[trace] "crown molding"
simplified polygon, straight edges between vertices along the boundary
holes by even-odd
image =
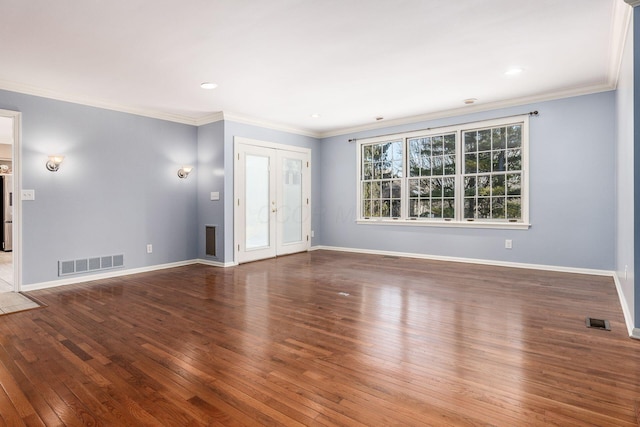
[[[0,90],[4,90],[51,99],[131,114],[163,120],[196,126],[200,126],[220,121],[226,120],[299,135],[320,138],[319,133],[282,124],[275,123],[234,113],[216,112],[197,118],[145,109],[141,109],[94,99],[83,97],[78,97],[32,86],[18,83],[0,80]]]
[[[612,59],[618,66],[612,67],[615,71],[615,79],[608,78],[608,83],[581,88],[571,89],[533,96],[463,107],[384,121],[322,132],[316,132],[229,112],[215,112],[196,119],[191,117],[130,107],[87,98],[75,97],[44,89],[0,80],[0,90],[5,90],[110,110],[195,126],[199,126],[220,121],[230,121],[288,133],[322,139],[330,137],[427,121],[511,107],[552,100],[615,90],[621,59],[621,53],[615,55]],[[624,41],[616,45],[624,48]],[[624,25],[629,25],[629,18]]]
[[[131,114],[168,121],[191,125],[196,125],[196,120],[192,117],[170,113],[160,112],[156,110],[137,108],[109,102],[101,100],[75,96],[24,84],[0,80],[0,89],[35,96],[67,102]]]
[[[218,112],[217,112],[206,115],[195,120],[195,124],[196,126],[200,126],[216,122],[223,121],[224,119],[224,115],[222,111]]]
[[[612,20],[610,37],[609,56],[608,81],[609,85],[616,88],[620,73],[627,37],[628,29],[631,23],[632,11],[634,10],[622,1],[614,1],[612,7]],[[640,5],[640,0],[635,2]]]
[[[321,138],[321,133],[294,127],[283,124],[275,123],[259,119],[230,112],[223,112],[225,122],[226,121],[230,121],[275,130],[294,134],[302,136],[306,136],[316,138]]]
[[[345,128],[333,131],[329,131],[320,133],[320,138],[325,138],[356,133],[366,131],[422,122],[439,119],[459,116],[504,108],[515,107],[540,102],[610,91],[616,88],[608,83],[581,88],[569,89],[545,94],[488,103],[484,104],[480,104],[418,115],[395,119],[385,120],[370,124]]]
[[[53,91],[17,83],[0,80],[0,90],[4,90],[68,102],[162,120],[196,126],[200,126],[221,121],[230,121],[288,133],[320,139],[378,129],[439,119],[505,108],[558,99],[597,93],[616,89],[617,81],[624,44],[624,36],[621,41],[613,42],[619,52],[612,55],[610,66],[610,75],[607,83],[587,87],[570,89],[533,96],[462,107],[418,115],[405,117],[321,132],[312,131],[230,112],[214,112],[198,118],[131,107],[83,97],[76,97]],[[629,24],[631,15],[628,10],[626,16],[618,19],[616,23],[625,27],[624,35]],[[640,0],[635,2],[640,5]]]
[[[626,3],[633,7],[640,5],[640,0],[624,0]]]

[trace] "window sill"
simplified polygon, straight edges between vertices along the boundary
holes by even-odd
[[[411,226],[434,227],[466,228],[485,229],[529,229],[532,225],[528,223],[512,223],[492,222],[470,221],[461,222],[453,221],[436,221],[414,220],[398,220],[386,219],[382,220],[378,219],[373,220],[365,219],[360,219],[355,222],[361,225],[392,225]]]

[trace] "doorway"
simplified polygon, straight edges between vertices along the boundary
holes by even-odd
[[[16,232],[19,215],[19,199],[14,196],[18,187],[17,179],[19,175],[17,169],[18,163],[17,159],[19,150],[20,113],[12,111],[0,110],[0,293],[9,292],[18,292],[20,288],[20,282],[18,276],[18,239],[19,233]]]
[[[310,245],[310,227],[311,149],[271,143],[236,137],[234,155],[235,164],[234,173],[234,220],[235,262],[242,263],[309,250]]]

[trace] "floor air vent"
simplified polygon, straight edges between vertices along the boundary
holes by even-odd
[[[593,328],[605,330],[610,331],[610,324],[608,320],[597,319],[588,317],[586,319],[586,326],[589,328]]]
[[[59,261],[59,276],[64,276],[89,272],[106,270],[124,267],[124,255],[115,255],[87,258],[64,261]]]

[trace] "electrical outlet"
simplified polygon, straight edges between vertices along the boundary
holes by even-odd
[[[314,235],[314,230],[311,230],[311,236],[313,239]]]
[[[24,200],[35,200],[35,190],[31,189],[24,189],[22,190],[21,191],[21,199]]]
[[[624,272],[624,279],[627,280],[628,278],[628,265],[625,265]]]
[[[512,240],[510,239],[506,239],[505,242],[505,249],[512,249]]]
[[[147,244],[147,253],[152,253],[153,251],[152,244]]]

